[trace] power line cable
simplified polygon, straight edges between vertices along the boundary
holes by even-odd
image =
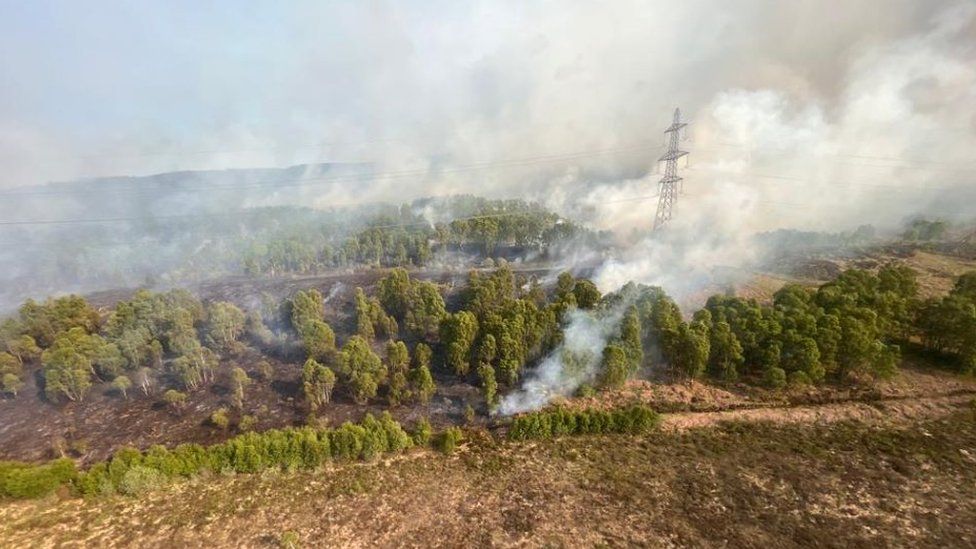
[[[201,219],[223,217],[233,217],[255,215],[269,215],[266,210],[243,209],[230,212],[198,214],[182,214],[164,215],[149,217],[120,217],[92,219],[38,220],[8,221],[0,221],[0,226],[64,225],[81,224],[94,224],[143,221],[152,222],[159,220],[186,219]],[[515,212],[502,212],[457,218],[453,218],[449,221],[523,215],[531,211],[524,210]],[[430,225],[429,221],[404,224],[376,225],[364,225],[362,229],[378,229]],[[645,200],[656,198],[660,195],[656,195],[632,197],[601,202],[605,204]],[[351,204],[347,206],[364,205],[362,204]]]
[[[521,167],[550,162],[560,162],[625,152],[642,152],[663,148],[663,145],[648,147],[645,143],[627,146],[542,156],[527,157],[500,161],[485,161],[462,165],[440,170],[419,169],[383,172],[369,172],[315,177],[268,180],[242,184],[212,184],[184,189],[180,191],[212,191],[227,190],[232,191],[268,187],[282,188],[289,187],[326,185],[341,182],[363,182],[431,175],[447,175],[487,169]],[[82,194],[86,195],[108,193],[108,194],[155,193],[166,189],[158,186],[151,188],[143,188],[133,187],[125,189],[57,189],[19,190],[0,192],[0,196],[37,196],[67,194]]]

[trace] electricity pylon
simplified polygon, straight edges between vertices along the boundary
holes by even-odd
[[[659,181],[659,201],[653,227],[654,231],[659,230],[672,219],[673,207],[677,201],[679,190],[679,185],[682,180],[677,174],[677,160],[689,153],[678,149],[678,144],[680,136],[680,130],[688,124],[681,122],[680,110],[675,108],[672,125],[667,128],[664,133],[669,135],[669,147],[667,151],[658,161],[666,161],[664,177]]]

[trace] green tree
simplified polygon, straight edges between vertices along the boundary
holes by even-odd
[[[413,362],[415,367],[425,367],[429,368],[431,364],[432,354],[433,354],[431,348],[426,344],[421,342],[416,345],[414,349]]]
[[[332,392],[335,386],[336,380],[336,376],[330,369],[311,358],[310,358],[304,363],[301,379],[305,397],[311,411],[314,412],[324,405],[330,402]]]
[[[22,362],[17,357],[12,354],[4,352],[0,352],[0,375],[5,374],[12,374],[18,377],[22,376],[23,370]]]
[[[10,373],[5,373],[0,380],[3,391],[16,397],[20,390],[24,387],[24,383],[21,378],[14,374]]]
[[[436,385],[429,369],[426,365],[419,365],[411,370],[409,379],[412,389],[412,394],[416,396],[419,402],[424,405],[428,405],[432,397],[436,391]]]
[[[235,367],[231,372],[232,396],[234,404],[238,409],[243,409],[245,394],[245,388],[252,382],[245,370],[239,367]]]
[[[710,355],[709,362],[713,375],[729,381],[735,380],[738,376],[738,371],[744,361],[743,349],[728,323],[723,320],[713,324],[710,334]]]
[[[576,279],[572,292],[577,306],[582,309],[592,309],[598,304],[601,298],[601,294],[594,283],[589,280],[583,279]]]
[[[210,422],[215,426],[223,430],[229,429],[230,421],[227,409],[223,408],[219,408],[213,412],[210,417]]]
[[[132,384],[131,380],[127,376],[121,375],[115,378],[112,382],[112,387],[118,391],[122,394],[123,398],[127,399],[127,391],[131,388]]]
[[[466,375],[470,369],[470,359],[471,349],[478,331],[478,323],[474,314],[468,311],[461,311],[455,314],[446,316],[441,324],[440,331],[441,342],[445,347],[447,364],[459,375]]]
[[[690,325],[681,322],[677,329],[667,335],[665,342],[667,357],[675,370],[690,379],[698,379],[705,370],[709,353],[709,340],[707,330],[702,324],[696,323]]]
[[[207,325],[208,341],[215,349],[230,350],[244,332],[246,320],[245,314],[232,303],[221,301],[210,304],[207,311],[208,318]]]
[[[58,338],[42,355],[42,364],[44,369],[45,393],[50,400],[56,400],[61,395],[73,401],[82,400],[91,386],[91,377],[94,371],[92,356],[96,351],[97,341],[89,339],[87,332],[80,328],[74,328]]]
[[[408,307],[404,317],[406,328],[419,338],[429,340],[437,334],[441,321],[447,314],[444,300],[435,284],[428,282],[413,282],[410,291]]]
[[[403,268],[396,268],[391,270],[387,276],[380,280],[378,285],[377,296],[384,309],[388,311],[396,318],[404,318],[407,313],[410,304],[411,282],[408,272]]]
[[[622,320],[620,330],[620,341],[626,353],[628,362],[628,377],[636,373],[643,362],[644,356],[642,338],[642,328],[638,312],[635,306],[629,307]]]
[[[410,398],[408,376],[408,372],[410,364],[410,359],[407,347],[402,341],[391,342],[386,345],[387,364],[390,374],[388,397],[391,406],[396,406]]]
[[[324,300],[322,295],[317,289],[310,289],[306,291],[300,291],[295,294],[290,301],[291,319],[292,325],[295,331],[300,334],[303,333],[305,326],[309,323],[316,320],[321,321],[324,317]]]
[[[308,357],[313,358],[319,361],[328,363],[333,361],[337,351],[335,334],[331,327],[325,322],[321,320],[312,320],[304,324],[301,334],[304,347]]]
[[[478,368],[477,372],[481,383],[482,394],[489,410],[493,409],[497,401],[497,393],[498,385],[496,380],[495,369],[489,363],[481,363]]]
[[[766,369],[764,375],[764,382],[769,388],[778,389],[784,387],[787,381],[787,374],[783,369],[775,366],[773,366]]]
[[[357,288],[355,293],[357,334],[370,341],[377,335],[392,338],[396,337],[398,329],[396,320],[385,312],[379,301],[375,298],[367,298],[365,294],[361,288]]]
[[[379,357],[374,353],[365,339],[358,335],[350,338],[344,346],[341,355],[341,371],[346,377],[352,391],[354,400],[358,403],[364,404],[376,395],[379,384],[385,381],[387,373]]]
[[[486,334],[482,339],[478,349],[478,360],[480,363],[490,365],[495,360],[497,349],[496,340],[492,334]]]
[[[59,335],[73,328],[78,328],[89,334],[97,332],[99,325],[99,316],[97,311],[82,297],[74,295],[45,300],[42,304],[29,299],[19,308],[19,318],[23,328],[23,333],[30,336],[43,348],[50,346]]]
[[[6,346],[9,353],[14,356],[22,363],[39,358],[41,353],[41,349],[36,343],[32,336],[24,334],[7,341]]]
[[[631,363],[627,355],[627,351],[620,343],[610,343],[604,348],[598,382],[601,387],[608,388],[615,388],[622,387],[628,378],[631,368]]]
[[[176,411],[182,411],[186,404],[187,400],[187,395],[179,391],[173,389],[169,389],[163,394],[163,399],[170,407]]]

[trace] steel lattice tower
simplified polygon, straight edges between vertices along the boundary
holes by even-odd
[[[664,177],[660,180],[659,201],[653,228],[657,231],[672,219],[672,211],[678,197],[680,183],[683,179],[677,175],[677,160],[689,153],[678,149],[678,145],[680,137],[680,130],[688,124],[681,122],[680,110],[676,108],[674,112],[673,123],[663,132],[669,136],[669,146],[667,152],[658,160],[666,162]]]

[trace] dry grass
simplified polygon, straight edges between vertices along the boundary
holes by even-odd
[[[955,403],[940,407],[930,420],[895,414],[887,422],[852,422],[839,415],[832,422],[775,424],[747,417],[733,422],[714,421],[706,428],[665,431],[642,437],[600,436],[517,445],[479,437],[450,458],[422,450],[375,463],[343,465],[309,473],[270,472],[258,475],[196,479],[138,498],[115,497],[93,501],[70,499],[8,504],[0,509],[0,546],[199,547],[276,546],[284,533],[293,532],[308,546],[621,546],[625,545],[770,547],[809,546],[972,546],[976,541],[971,525],[976,518],[976,425],[970,412]]]

